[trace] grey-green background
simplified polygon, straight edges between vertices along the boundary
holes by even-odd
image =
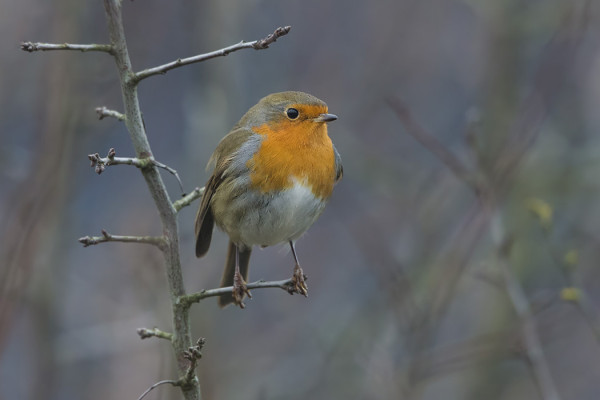
[[[193,335],[208,340],[198,371],[205,399],[541,399],[538,383],[519,334],[520,323],[504,287],[491,223],[471,190],[436,157],[412,138],[386,100],[393,96],[404,100],[416,121],[470,169],[499,187],[492,172],[499,158],[518,167],[498,189],[497,210],[512,244],[505,260],[526,294],[554,383],[563,399],[597,399],[600,392],[599,296],[600,82],[600,8],[595,1],[532,0],[226,1],[124,1],[124,23],[135,70],[265,36],[279,26],[292,25],[292,32],[264,51],[247,50],[145,80],[140,87],[140,102],[155,157],[178,171],[188,192],[208,179],[204,166],[219,140],[251,105],[271,91],[302,90],[322,98],[339,118],[329,132],[343,158],[345,174],[322,217],[298,243],[298,253],[309,279],[309,299],[274,290],[256,290],[246,309],[218,309],[214,298],[192,308]],[[101,0],[0,0],[0,399],[135,399],[155,381],[175,378],[169,344],[157,339],[139,340],[136,327],[170,328],[170,311],[161,254],[152,247],[111,243],[82,249],[76,238],[106,230],[115,234],[161,234],[158,217],[141,175],[134,167],[114,166],[98,177],[89,166],[87,154],[115,148],[119,156],[133,155],[124,125],[112,119],[97,121],[94,107],[122,108],[114,62],[107,54],[70,52],[26,53],[18,49],[20,41],[103,43],[108,40]],[[226,237],[218,232],[208,255],[200,261],[193,256],[194,204],[180,213],[181,252],[186,288],[189,292],[217,286],[225,256]],[[250,279],[283,279],[291,274],[292,258],[285,247],[254,251]],[[179,398],[178,390],[163,386],[146,398]],[[578,288],[584,305],[566,301],[564,288]],[[180,196],[175,179],[164,174],[172,199]],[[544,207],[553,214],[550,220],[535,215]]]

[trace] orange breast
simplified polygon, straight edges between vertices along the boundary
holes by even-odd
[[[251,187],[264,193],[291,188],[295,180],[308,184],[316,198],[326,199],[332,194],[335,178],[335,159],[331,140],[327,134],[327,125],[323,123],[317,123],[311,120],[294,123],[285,121],[277,126],[262,125],[252,129],[257,133],[264,136],[261,146],[253,157],[247,164],[251,172]]]

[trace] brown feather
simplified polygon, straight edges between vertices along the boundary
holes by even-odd
[[[213,174],[205,186],[205,191],[198,211],[196,216],[195,225],[196,247],[196,256],[201,257],[206,254],[210,246],[214,224],[214,218],[210,206],[210,201],[214,193],[215,187],[215,179]]]
[[[226,262],[221,281],[220,287],[226,287],[233,286],[233,281],[235,270],[236,255],[235,257],[236,248],[235,244],[230,241],[229,244]],[[240,249],[239,254],[239,262],[240,272],[244,279],[244,281],[248,281],[249,265],[249,261],[251,253],[251,249]],[[228,294],[221,295],[218,300],[218,305],[222,308],[234,302],[232,293],[226,293]]]
[[[252,131],[238,128],[233,130],[221,140],[210,160],[208,165],[215,164],[215,168],[212,175],[209,179],[205,186],[205,191],[198,211],[196,216],[195,225],[196,247],[196,256],[201,257],[206,254],[210,246],[214,224],[215,222],[211,207],[211,200],[221,184],[226,178],[226,172],[232,162],[235,155],[240,146],[248,140],[248,137],[254,134]]]

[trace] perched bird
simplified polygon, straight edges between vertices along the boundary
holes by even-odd
[[[233,286],[233,292],[219,297],[219,305],[223,307],[233,302],[243,308],[243,297],[250,294],[246,286],[250,256],[254,244],[264,247],[289,242],[295,262],[291,283],[290,293],[308,294],[305,278],[296,253],[295,242],[319,217],[332,193],[334,185],[341,179],[343,171],[340,157],[328,135],[327,123],[336,120],[338,116],[328,113],[328,106],[316,97],[302,92],[289,91],[267,95],[251,108],[219,143],[209,162],[209,167],[214,164],[214,171],[205,186],[205,191],[195,220],[196,256],[201,258],[209,249],[214,224],[224,231],[230,239],[226,263],[220,287]]]

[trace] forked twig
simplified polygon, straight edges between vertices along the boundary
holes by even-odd
[[[158,161],[151,157],[147,158],[125,157],[116,157],[116,152],[114,148],[111,148],[106,157],[102,157],[97,153],[87,155],[91,163],[91,167],[94,167],[96,173],[101,174],[108,166],[117,165],[132,165],[142,169],[147,168],[150,166],[161,168],[172,174],[176,178],[182,192],[184,191],[182,182],[176,170]]]

